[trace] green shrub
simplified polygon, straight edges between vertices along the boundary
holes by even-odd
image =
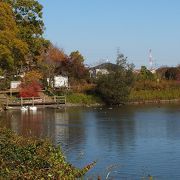
[[[96,88],[97,92],[108,105],[118,105],[127,101],[130,90],[131,82],[129,82],[129,77],[128,79],[127,76],[128,73],[124,70],[124,72],[119,71],[119,72],[112,73],[105,75],[100,76],[97,81],[97,86]]]
[[[102,103],[102,101],[98,96],[94,95],[89,95],[81,93],[70,93],[65,97],[67,97],[67,101],[68,103],[83,104],[89,104],[89,105],[91,104]]]
[[[125,55],[123,54],[118,53],[117,59],[116,62],[116,66],[114,70],[102,75],[98,76],[96,82],[96,91],[102,98],[106,104],[111,105],[119,105],[127,101],[130,90],[134,81],[134,77],[133,73],[134,65],[127,62],[127,57],[123,56]]]
[[[82,177],[85,173],[95,165],[95,162],[92,163],[81,169],[79,169],[66,162],[65,158],[60,148],[56,148],[50,143],[46,140],[39,140],[31,138],[25,138],[17,135],[9,130],[5,128],[0,128],[0,179],[74,179]]]

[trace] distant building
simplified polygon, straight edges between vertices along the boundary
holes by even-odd
[[[102,75],[109,74],[109,72],[114,70],[117,66],[117,65],[110,63],[104,63],[102,64],[101,64],[97,66],[93,67],[89,69],[90,77],[94,77],[94,78],[98,76],[98,75]]]
[[[105,74],[109,74],[109,71],[106,69],[96,69],[95,72],[96,70],[96,75],[100,74],[104,75]]]
[[[54,76],[54,80],[50,82],[48,77],[47,79],[48,85],[52,84],[50,85],[55,88],[59,88],[63,87],[68,88],[68,77],[66,76]]]
[[[91,69],[90,71],[89,69],[90,77],[97,77],[98,75],[102,75],[109,74],[109,71],[106,69]]]
[[[152,69],[150,70],[152,74],[156,74],[156,69]]]
[[[55,76],[54,79],[54,86],[55,88],[64,87],[68,87],[68,77],[62,76]]]
[[[10,85],[10,89],[18,89],[21,84],[21,81],[11,81]]]

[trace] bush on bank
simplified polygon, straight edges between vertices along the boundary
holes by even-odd
[[[66,95],[67,99],[67,102],[70,103],[79,104],[83,104],[90,105],[99,103],[101,104],[103,103],[101,99],[101,98],[96,95],[90,94],[92,95],[88,94],[90,95],[82,93],[81,93],[71,93]]]
[[[5,128],[0,128],[0,179],[73,179],[80,178],[89,170],[96,164],[94,162],[81,169],[75,167],[66,161],[60,148],[56,148],[50,143],[46,140],[40,140],[31,138],[27,138],[23,137],[17,135],[11,131]]]

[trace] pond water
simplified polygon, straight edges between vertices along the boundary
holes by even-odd
[[[55,109],[41,109],[34,113],[30,112],[10,111],[3,113],[1,118],[5,118],[7,126],[16,132],[22,135],[27,136],[46,137],[50,138],[55,145],[61,145],[68,160],[73,164],[79,167],[82,167],[95,160],[97,160],[97,164],[87,175],[87,177],[97,177],[98,174],[105,179],[137,179],[146,178],[150,175],[154,177],[154,179],[180,179],[180,105],[164,105],[160,106],[154,105],[124,106],[117,108],[81,108]]]

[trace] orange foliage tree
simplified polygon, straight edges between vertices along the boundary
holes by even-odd
[[[59,66],[60,67],[63,61],[66,61],[67,57],[63,50],[51,44],[46,52],[42,53],[41,57],[41,61],[39,61],[39,66],[43,75],[44,80],[46,80],[48,77],[50,82],[54,81],[53,80],[53,77],[57,74],[57,70]],[[51,83],[50,84],[51,86]]]
[[[65,54],[63,50],[52,44],[51,44],[46,52],[42,53],[41,60],[39,63],[40,68],[43,75],[44,83],[45,84],[51,87],[54,81],[54,76],[59,75],[69,76],[69,82],[71,85],[72,86],[77,86],[78,83],[81,87],[81,85],[87,82],[87,80],[89,77],[89,72],[87,68],[85,67],[84,62],[84,58],[79,51],[75,51],[71,53],[70,54],[70,55]],[[47,81],[47,77],[51,83],[48,84]]]
[[[86,80],[89,75],[88,69],[85,67],[84,62],[84,58],[80,53],[79,51],[74,51],[76,52],[72,52],[65,61],[62,62],[60,67],[59,67],[57,71],[63,74],[65,74],[69,76],[71,81],[71,83],[83,80]]]

